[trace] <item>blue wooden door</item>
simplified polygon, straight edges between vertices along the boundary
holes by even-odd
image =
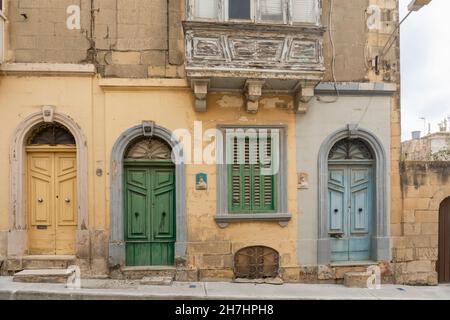
[[[370,260],[371,256],[371,241],[373,212],[372,197],[373,185],[372,171],[372,166],[356,165],[331,165],[329,168],[329,181],[328,185],[329,197],[329,232],[331,239],[331,261],[359,261]]]

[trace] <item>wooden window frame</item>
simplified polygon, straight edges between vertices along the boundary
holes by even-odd
[[[217,214],[215,218],[217,224],[222,228],[226,228],[230,223],[248,221],[262,221],[277,222],[283,227],[287,226],[292,217],[288,211],[287,164],[287,126],[283,125],[237,126],[233,125],[221,125],[217,128],[222,132],[223,136],[222,147],[218,146],[217,151]],[[227,129],[245,130],[252,129],[259,130],[263,129],[268,130],[279,129],[279,148],[276,153],[278,154],[279,166],[278,176],[276,180],[276,184],[274,197],[275,209],[269,212],[265,211],[240,213],[229,210],[229,192],[227,156],[227,138],[226,133]]]
[[[283,21],[267,20],[261,20],[260,0],[250,0],[251,10],[250,15],[251,19],[229,19],[228,12],[228,0],[218,0],[217,19],[207,18],[199,18],[195,17],[195,0],[187,0],[187,6],[188,10],[187,14],[188,20],[198,21],[221,22],[247,23],[264,24],[291,25],[314,25],[318,26],[321,25],[322,0],[316,0],[317,10],[317,14],[315,18],[315,22],[295,22],[292,16],[293,8],[293,4],[292,0],[282,0],[283,8]]]

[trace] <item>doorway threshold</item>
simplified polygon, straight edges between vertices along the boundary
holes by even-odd
[[[365,266],[378,265],[379,263],[379,262],[368,260],[366,261],[347,261],[333,262],[329,265],[332,267],[354,267]]]

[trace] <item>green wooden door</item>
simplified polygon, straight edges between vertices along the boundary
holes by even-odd
[[[125,201],[125,230],[126,252],[126,265],[131,266],[161,266],[174,265],[174,247],[176,239],[175,226],[175,175],[173,164],[150,162],[128,161],[125,165],[124,189]]]

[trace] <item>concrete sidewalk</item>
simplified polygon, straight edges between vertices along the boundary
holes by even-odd
[[[176,282],[169,286],[156,286],[140,285],[134,282],[107,280],[82,280],[82,289],[73,290],[65,288],[65,285],[57,284],[37,284],[13,283],[11,277],[0,277],[0,300],[9,300],[35,299],[44,300],[48,299],[67,300],[112,300],[116,299],[137,300],[157,299],[162,300],[207,300],[212,299],[235,300],[258,299],[311,300],[388,300],[396,299],[405,300],[450,300],[450,286],[426,287],[415,287],[391,285],[383,285],[380,290],[376,290],[349,288],[339,285],[286,284],[282,285],[219,283],[186,283]]]

